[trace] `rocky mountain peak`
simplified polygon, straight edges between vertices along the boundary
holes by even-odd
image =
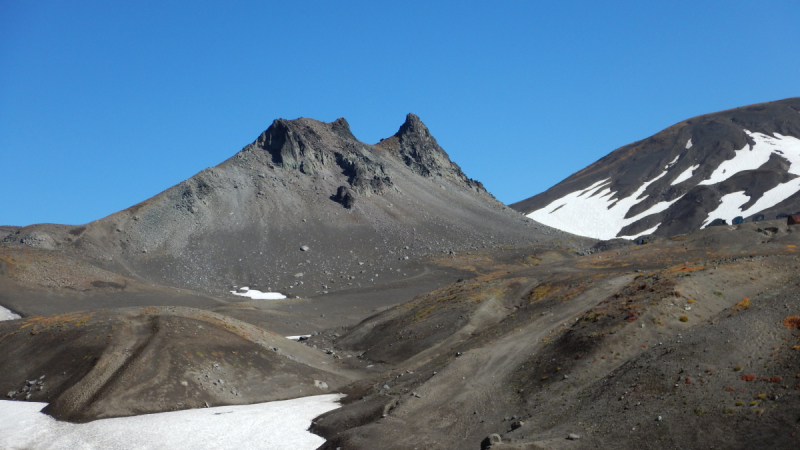
[[[465,183],[479,192],[486,193],[485,189],[481,183],[466,177],[458,165],[451,161],[448,155],[439,145],[426,126],[417,115],[410,112],[396,134],[378,143],[377,147],[388,150],[393,155],[401,160],[414,172],[425,177],[433,177],[437,176]]]

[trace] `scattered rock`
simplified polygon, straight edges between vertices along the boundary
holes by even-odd
[[[576,440],[580,439],[580,436],[576,434],[572,433],[570,433],[567,438],[569,440]]]
[[[304,245],[300,247],[300,250],[303,251],[308,251],[311,249],[308,246]]]
[[[493,433],[486,437],[481,443],[481,450],[487,450],[492,446],[496,444],[501,444],[502,440],[499,434]]]

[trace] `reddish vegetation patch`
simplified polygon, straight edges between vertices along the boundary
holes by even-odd
[[[695,265],[691,263],[688,263],[671,268],[665,272],[668,274],[679,273],[687,273],[702,270],[704,270],[708,267],[704,265]]]
[[[784,326],[785,326],[790,329],[796,329],[800,328],[800,314],[796,315],[785,318],[783,322]]]
[[[772,377],[769,381],[770,383],[774,383],[778,382],[782,380],[782,377],[778,376],[774,377]]]
[[[749,308],[751,304],[750,299],[748,298],[744,298],[744,299],[735,305],[732,309],[737,311],[740,310],[744,310]]]
[[[746,374],[741,377],[742,380],[747,382],[754,381],[758,378],[755,375],[751,374]]]
[[[734,389],[733,387],[729,387],[725,389],[727,392],[731,392],[735,390]]]

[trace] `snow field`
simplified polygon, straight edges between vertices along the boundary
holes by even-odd
[[[302,338],[309,338],[313,335],[307,334],[309,335],[288,336],[287,336],[284,338],[291,340],[299,341]]]
[[[747,146],[737,152],[733,159],[725,161],[715,170],[710,179],[725,180],[739,172],[727,173],[726,170],[752,170],[756,169],[768,161],[771,155],[775,153],[784,158],[790,163],[788,173],[800,176],[800,139],[775,133],[775,138],[759,133],[751,133],[746,130],[748,134],[756,143],[750,151]],[[703,225],[704,226],[718,218],[731,222],[734,217],[739,216],[747,217],[776,205],[800,190],[800,177],[779,185],[767,191],[750,207],[746,211],[740,208],[751,199],[743,191],[731,193],[722,197],[720,205],[710,213]],[[699,184],[709,184],[704,181]]]
[[[549,226],[575,234],[600,239],[616,238],[621,229],[649,215],[664,211],[682,197],[666,202],[659,202],[647,210],[633,217],[625,218],[630,208],[640,202],[647,187],[668,173],[679,160],[680,155],[664,167],[664,171],[653,179],[642,184],[636,192],[626,198],[611,200],[614,195],[610,188],[610,179],[601,180],[584,189],[570,193],[540,209],[529,213],[527,217]],[[773,153],[785,158],[790,164],[789,173],[800,176],[800,139],[775,133],[775,137],[743,130],[756,142],[753,146],[747,145],[735,152],[734,159],[723,161],[706,180],[701,181],[698,185],[713,185],[723,182],[738,173],[759,168],[768,161]],[[719,207],[710,213],[703,226],[718,218],[729,221],[738,216],[750,216],[776,205],[800,190],[800,177],[767,191],[745,212],[740,207],[751,199],[742,192],[736,192],[723,196]],[[686,169],[671,182],[673,186],[688,180],[698,168],[699,164]],[[651,234],[661,224],[636,235]],[[687,150],[693,146],[690,138],[686,145]],[[637,236],[620,236],[629,240]]]
[[[60,422],[40,412],[47,403],[0,400],[0,448],[10,450],[21,449],[54,450],[138,450],[153,449],[233,450],[244,449],[281,450],[289,449],[312,450],[323,444],[324,439],[307,431],[312,420],[319,415],[339,407],[340,394],[328,394],[288,400],[249,405],[228,406],[178,411],[121,418],[103,419],[83,424]]]
[[[665,210],[680,198],[667,202],[660,202],[654,205],[649,209],[633,217],[624,218],[630,208],[641,201],[641,197],[649,185],[666,175],[666,170],[651,180],[644,183],[631,195],[622,199],[611,199],[612,195],[608,179],[595,183],[585,190],[573,192],[526,216],[548,226],[563,230],[571,233],[598,239],[614,239],[622,228],[647,216]]]
[[[242,287],[237,291],[230,291],[233,295],[248,297],[252,299],[259,300],[276,300],[288,298],[286,296],[280,293],[276,292],[262,292],[258,290],[250,289],[247,287]]]
[[[21,317],[20,315],[16,314],[9,310],[1,306],[0,307],[0,321],[11,320],[20,319]]]
[[[690,178],[693,174],[696,169],[699,168],[699,164],[690,167],[680,174],[670,185],[674,186]]]

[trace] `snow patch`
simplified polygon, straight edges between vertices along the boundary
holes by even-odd
[[[725,220],[730,224],[734,217],[742,215],[740,207],[748,201],[749,197],[742,191],[724,195],[721,199],[721,203],[715,210],[710,212],[708,217],[703,224],[703,226],[718,218]]]
[[[286,296],[278,292],[262,292],[258,290],[251,289],[248,287],[242,287],[237,291],[230,291],[233,295],[248,297],[257,300],[276,300],[288,298]]]
[[[679,175],[671,184],[671,186],[677,185],[678,184],[692,177],[694,171],[698,168],[699,168],[699,164],[691,167],[686,170]]]
[[[666,210],[682,197],[666,202],[660,202],[634,217],[624,218],[630,208],[639,203],[650,185],[668,173],[680,159],[680,155],[665,167],[664,171],[653,179],[642,184],[634,194],[622,199],[612,199],[618,193],[611,191],[612,181],[610,177],[596,182],[587,187],[568,194],[531,213],[527,217],[546,225],[579,235],[602,239],[615,238],[623,228],[643,218]],[[744,130],[755,144],[736,151],[734,158],[721,163],[706,180],[702,180],[698,185],[712,185],[722,182],[743,171],[757,169],[767,162],[773,153],[786,159],[790,164],[788,172],[800,176],[800,139],[774,133],[774,137]],[[766,192],[745,212],[740,207],[749,201],[749,197],[740,192],[724,196],[720,205],[707,217],[704,226],[718,217],[728,221],[737,216],[751,216],[776,205],[800,191],[800,177],[781,184]],[[698,163],[683,171],[670,184],[674,186],[689,180],[699,168]],[[657,229],[659,225],[640,234],[649,234]],[[693,145],[689,138],[685,148],[689,148]]]
[[[776,133],[774,138],[760,133],[754,133],[744,130],[755,142],[751,149],[748,143],[742,149],[735,151],[735,157],[721,163],[708,179],[701,181],[698,185],[712,185],[725,181],[739,172],[757,169],[768,161],[773,152],[789,160],[793,167],[789,170],[798,170],[793,164],[800,164],[800,140],[790,136],[785,137]]]
[[[602,180],[593,184],[585,189],[568,194],[546,206],[527,215],[530,218],[546,225],[579,235],[591,237],[598,239],[610,239],[615,238],[621,229],[649,215],[662,212],[682,197],[670,201],[657,203],[647,210],[633,217],[624,218],[629,209],[639,202],[648,186],[668,173],[663,172],[653,179],[642,184],[636,192],[624,199],[612,199],[607,195],[611,193],[609,179]],[[552,207],[557,204],[564,204],[560,209],[552,212]]]
[[[668,170],[673,166],[674,166],[676,162],[677,162],[681,155],[678,155],[669,163],[665,166],[664,170]]]
[[[309,338],[313,335],[307,334],[309,335],[288,336],[286,336],[286,339],[297,341],[298,341],[302,338]]]
[[[82,424],[60,422],[40,412],[48,403],[0,400],[0,448],[51,450],[122,450],[169,449],[218,450],[255,448],[269,450],[289,449],[312,450],[323,444],[324,439],[307,431],[313,418],[338,407],[342,394],[328,394],[259,404],[215,407],[118,418],[102,419]]]
[[[22,317],[19,315],[14,313],[8,309],[4,308],[5,307],[0,306],[0,321],[13,320],[19,319]]]
[[[790,166],[787,172],[796,175],[800,175],[800,139],[775,133],[775,138],[758,133],[753,133],[747,132],[757,143],[750,152],[755,154],[740,154],[744,149],[737,151],[736,158],[724,162],[712,175],[711,180],[724,164],[739,160],[738,165],[730,164],[728,165],[735,168],[751,166],[763,161],[760,165],[739,170],[753,170],[768,160],[772,153],[778,154],[789,162]],[[740,208],[751,199],[741,191],[725,195],[721,199],[721,203],[714,211],[710,212],[703,226],[718,218],[725,220],[729,222],[736,216],[747,217],[774,206],[800,191],[800,178],[796,178],[785,183],[780,184],[766,192],[750,207],[746,211]]]
[[[657,225],[649,229],[636,234],[637,235],[623,236],[619,236],[619,238],[627,239],[632,240],[638,236],[647,235],[654,233],[660,225],[660,224]]]

